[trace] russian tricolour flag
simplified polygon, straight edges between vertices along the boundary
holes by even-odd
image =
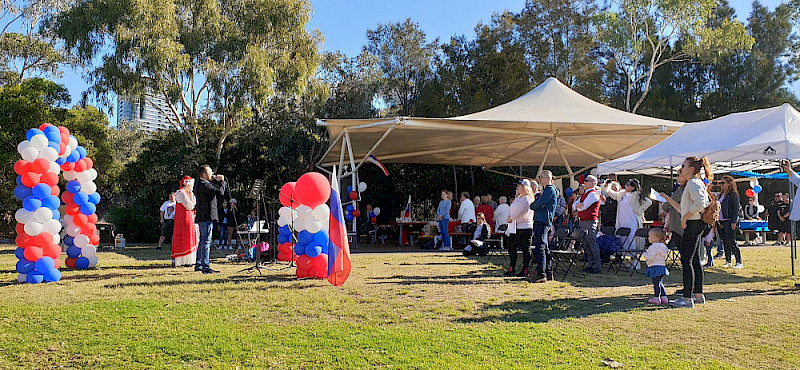
[[[366,159],[368,161],[374,164],[380,168],[383,172],[385,176],[389,175],[388,171],[386,168],[374,155],[370,154]]]
[[[350,253],[343,211],[339,193],[339,182],[336,176],[336,169],[334,168],[331,180],[330,215],[329,228],[328,261],[328,281],[335,286],[339,286],[343,285],[349,275],[351,270]]]

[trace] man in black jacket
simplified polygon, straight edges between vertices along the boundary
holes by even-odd
[[[195,222],[199,225],[200,233],[200,239],[198,247],[195,271],[201,271],[205,274],[218,273],[210,268],[210,250],[213,227],[213,219],[217,218],[215,205],[217,201],[216,197],[224,195],[226,186],[225,178],[221,175],[214,175],[212,169],[207,165],[201,165],[198,172],[199,182],[194,190],[197,200]]]

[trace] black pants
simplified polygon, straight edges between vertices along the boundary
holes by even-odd
[[[517,253],[518,249],[522,251],[523,257],[522,270],[526,269],[529,265],[531,259],[530,250],[532,235],[532,229],[517,229],[515,234],[510,237],[509,256],[511,269],[516,271]]]
[[[736,225],[731,221],[720,221],[720,228],[717,230],[720,231],[720,235],[723,242],[726,262],[731,263],[732,259],[732,253],[736,260],[737,263],[742,263],[740,250],[737,244],[735,239],[736,229],[732,229],[730,225]]]
[[[687,229],[684,229],[682,242],[679,249],[682,268],[684,289],[683,290],[683,296],[687,298],[692,298],[692,293],[703,294],[703,270],[700,263],[699,242],[702,234],[706,228],[706,224],[701,220],[687,220]]]
[[[536,273],[540,276],[550,276],[552,272],[552,262],[551,255],[548,243],[548,237],[551,226],[543,222],[535,222],[533,226],[533,243],[534,248],[533,253],[535,259],[537,263]]]

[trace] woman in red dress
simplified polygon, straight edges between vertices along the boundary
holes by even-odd
[[[196,261],[196,255],[198,243],[198,238],[197,227],[195,224],[195,209],[196,199],[193,193],[194,179],[186,175],[180,182],[181,186],[176,193],[176,206],[174,224],[172,250],[171,256],[173,267],[187,266],[194,265]]]

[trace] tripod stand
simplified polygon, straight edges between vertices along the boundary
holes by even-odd
[[[259,179],[255,179],[250,191],[246,197],[248,199],[254,199],[256,207],[256,220],[254,225],[256,229],[255,232],[255,241],[254,245],[255,253],[255,262],[253,266],[240,270],[239,272],[251,271],[255,269],[261,276],[261,262],[260,239],[262,232],[269,232],[269,229],[263,229],[267,222],[261,220],[261,215],[260,213],[261,209],[263,186],[263,180]]]

